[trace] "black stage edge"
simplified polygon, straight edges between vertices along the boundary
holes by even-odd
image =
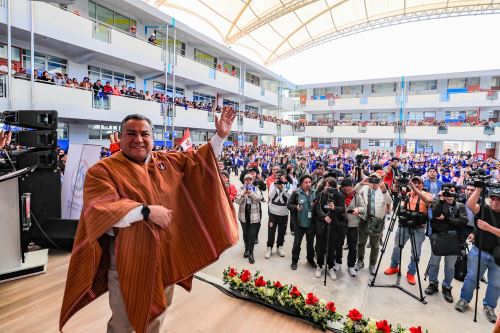
[[[27,268],[12,272],[3,274],[0,274],[0,282],[2,282],[16,279],[21,277],[25,277],[42,273],[45,269],[45,265],[40,265],[42,266],[38,266]]]
[[[217,279],[202,273],[198,273],[193,276],[198,280],[207,283],[218,289],[225,294],[231,297],[237,298],[246,301],[259,304],[267,307],[273,310],[278,312],[301,320],[310,324],[314,323],[307,318],[302,316],[293,311],[290,311],[280,306],[275,305],[264,302],[256,298],[250,296],[244,295],[238,291],[232,289],[225,285],[224,285],[222,281],[219,282]],[[327,324],[327,330],[337,333],[343,333],[343,329],[334,328],[331,322]],[[321,330],[320,326],[317,328]]]

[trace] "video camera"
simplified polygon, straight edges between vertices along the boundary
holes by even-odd
[[[401,172],[398,178],[396,178],[397,183],[397,187],[398,193],[402,194],[403,195],[408,194],[410,190],[408,185],[412,177],[417,176],[421,176],[422,172],[421,169],[415,168],[411,168],[405,172]]]
[[[363,164],[362,163],[364,159],[368,159],[369,157],[370,156],[359,154],[355,156],[355,160],[357,165]]]
[[[337,179],[341,178],[345,178],[345,174],[341,170],[332,168],[327,168],[324,178],[332,177]]]
[[[458,193],[456,193],[450,192],[450,189],[449,188],[445,188],[442,194],[443,197],[451,197],[456,198],[458,197]]]
[[[492,181],[493,176],[490,174],[491,175],[486,175],[484,169],[480,169],[477,171],[470,171],[468,172],[471,177],[472,177],[472,181],[475,187],[478,188],[484,189],[493,188],[500,188],[500,183],[496,183]]]

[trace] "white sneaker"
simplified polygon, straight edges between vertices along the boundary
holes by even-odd
[[[272,249],[271,247],[267,247],[267,252],[266,250],[265,257],[266,259],[270,259],[272,253]]]
[[[323,272],[322,268],[318,266],[316,269],[315,273],[315,277],[318,278],[320,278],[322,276],[322,272]]]
[[[278,247],[277,253],[278,251],[279,256],[283,257],[285,256],[285,252],[284,252],[282,247]]]
[[[333,268],[329,269],[328,268],[328,273],[331,279],[333,280],[337,280],[337,277],[335,272]]]
[[[353,268],[355,267],[348,267],[348,271],[351,276],[354,277],[358,274],[357,273],[355,269]]]
[[[376,267],[375,265],[369,265],[369,270],[370,274],[375,275]]]
[[[360,269],[364,268],[364,262],[359,260],[355,263],[354,269],[357,271],[362,270]]]
[[[335,263],[333,268],[334,270],[335,271],[339,271],[340,273],[341,269],[341,265],[337,263]]]

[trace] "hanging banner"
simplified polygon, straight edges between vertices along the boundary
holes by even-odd
[[[86,173],[89,168],[100,160],[101,145],[81,144],[69,143],[68,156],[62,186],[62,190],[61,194],[62,198],[62,219],[79,219],[83,204],[83,187]]]

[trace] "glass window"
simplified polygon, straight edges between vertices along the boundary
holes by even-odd
[[[325,87],[323,88],[314,88],[313,91],[313,96],[325,96],[333,95],[334,91],[334,88],[332,87]]]
[[[395,119],[395,113],[383,112],[379,112],[381,113],[372,113],[370,114],[370,118],[371,120],[380,121],[394,121]]]
[[[96,19],[101,22],[107,24],[111,26],[113,26],[114,22],[114,13],[113,11],[106,8],[97,4],[96,5]]]
[[[57,139],[68,139],[68,123],[58,122],[57,135]]]
[[[245,105],[245,111],[252,112],[254,112],[259,114],[263,113],[260,111],[262,110],[257,107],[249,105]]]
[[[497,88],[496,90],[500,89],[500,76],[496,76],[498,77],[492,77],[492,81],[491,86],[493,88]]]
[[[340,120],[351,120],[360,121],[362,118],[362,114],[360,113],[340,113]]]
[[[223,106],[230,106],[234,108],[235,110],[239,110],[239,102],[235,102],[227,99],[223,99]]]
[[[198,103],[211,104],[212,106],[215,105],[215,96],[213,96],[206,94],[194,91],[193,94],[193,101]]]
[[[92,66],[88,66],[88,75],[91,81],[101,80],[104,85],[108,81],[113,85],[115,84],[120,86],[125,85],[128,87],[135,87],[135,77],[130,75],[122,74],[124,73],[115,72],[105,69],[97,67]]]
[[[424,81],[411,81],[409,85],[409,90],[417,92],[422,91],[428,91],[437,90],[437,80],[426,80]]]
[[[224,62],[223,67],[224,72],[228,74],[239,78],[240,76],[240,68],[230,63]]]
[[[88,125],[89,131],[89,139],[100,139],[100,125]]]
[[[203,64],[212,68],[216,68],[217,62],[217,58],[209,54],[199,50],[195,48],[194,53],[195,61],[199,62]]]
[[[68,61],[65,59],[57,57],[44,54],[43,53],[35,52],[35,69],[41,71],[47,71],[52,74],[56,73],[60,73],[67,74],[68,70]],[[31,68],[31,55],[30,50],[22,50],[22,66],[25,68]]]
[[[176,54],[178,54],[185,57],[186,47],[185,43],[179,40],[176,40],[176,51],[175,49]],[[173,48],[174,42],[173,38],[169,38],[169,48],[170,52],[173,52]]]
[[[466,112],[464,111],[446,111],[445,116],[445,121],[451,121],[449,122],[460,121],[465,121],[466,117]]]
[[[424,120],[434,120],[436,117],[436,112],[431,111],[428,111],[424,112],[409,112],[408,116],[409,118],[409,120],[417,120],[415,121]]]
[[[494,149],[496,147],[495,142],[485,142],[485,148],[488,149]]]
[[[290,90],[289,96],[291,97],[289,98],[300,98],[300,96],[305,96],[307,95],[307,91],[306,89],[302,89],[300,90]]]
[[[119,131],[119,125],[88,125],[89,133],[89,139],[107,140],[109,137],[109,135],[115,132]]]
[[[342,86],[341,89],[341,95],[356,95],[356,96],[363,93],[363,86],[361,85],[355,85],[353,86]]]
[[[369,142],[369,146],[374,147],[392,147],[393,143],[392,140],[371,139],[370,139]]]
[[[257,86],[260,86],[260,78],[258,76],[248,72],[246,74],[246,82],[250,83]]]
[[[391,94],[395,92],[396,92],[396,84],[395,82],[393,83],[387,83],[373,84],[372,87],[372,93],[377,94]]]
[[[471,86],[479,86],[479,77],[475,77],[473,78],[467,78],[449,79],[448,82],[448,88],[451,89],[463,88],[467,88]]]
[[[312,114],[312,120],[315,121],[322,119],[333,119],[333,113],[326,113],[324,114]]]
[[[95,19],[96,17],[96,4],[94,2],[90,1],[89,2],[89,17]]]
[[[123,15],[116,13],[114,15],[114,27],[115,27],[120,30],[127,32],[127,33],[130,32],[130,26],[131,26],[130,22],[131,20],[127,17]]]

